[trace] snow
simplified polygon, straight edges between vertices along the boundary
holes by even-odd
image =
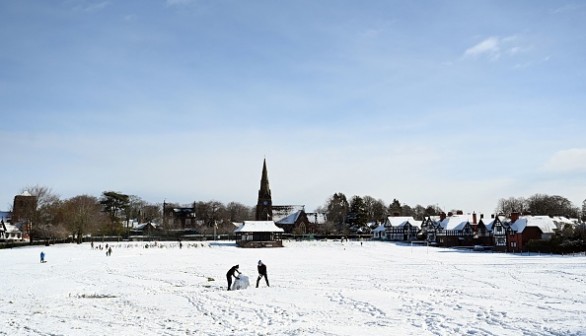
[[[284,248],[244,249],[235,247],[234,242],[183,242],[183,249],[176,243],[161,243],[144,248],[145,243],[113,243],[113,256],[107,257],[104,250],[91,249],[89,244],[43,246],[0,250],[0,335],[328,335],[586,335],[586,258],[581,256],[519,255],[455,250],[372,241],[358,242],[284,242]],[[241,272],[256,280],[256,263],[260,258],[267,266],[271,286],[226,292],[226,273],[232,265],[239,264]],[[45,251],[47,263],[39,263],[40,251]]]
[[[422,221],[418,221],[413,218],[414,217],[408,216],[388,216],[385,224],[386,226],[397,227],[402,227],[409,223],[413,226],[420,228]]]
[[[282,228],[277,227],[273,221],[244,221],[242,225],[235,229],[235,233],[259,232],[285,232]]]

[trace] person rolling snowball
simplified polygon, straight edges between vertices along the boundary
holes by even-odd
[[[241,272],[238,270],[239,266],[240,265],[236,265],[232,267],[231,267],[227,273],[226,275],[228,284],[227,289],[229,291],[231,290],[232,282],[232,277],[238,279],[238,276],[235,275],[236,271],[240,276]]]

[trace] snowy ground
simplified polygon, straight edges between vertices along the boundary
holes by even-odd
[[[505,254],[469,252],[378,242],[331,242],[285,242],[286,247],[270,249],[239,249],[229,242],[185,244],[181,250],[175,242],[162,247],[144,249],[140,243],[114,243],[113,256],[107,257],[104,250],[92,250],[89,244],[23,248],[0,251],[0,335],[341,335],[586,335],[586,257],[524,256]],[[251,288],[239,291],[226,291],[225,272],[235,263],[254,283],[256,279],[256,263],[260,258],[267,264],[271,287]],[[47,264],[38,263],[41,250],[46,253]]]

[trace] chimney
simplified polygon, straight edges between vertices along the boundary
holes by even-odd
[[[471,224],[476,225],[477,223],[477,215],[474,211],[472,215],[472,219],[473,223]],[[481,217],[482,219],[482,214]]]
[[[491,219],[494,219],[495,218],[495,214],[491,214]]]
[[[446,216],[445,212],[442,212],[438,215],[440,215],[440,221],[443,221],[446,217]]]
[[[483,219],[484,218],[484,214],[480,214],[480,219]]]
[[[513,223],[515,222],[517,222],[515,221],[519,219],[519,212],[513,212],[510,214],[510,218]]]

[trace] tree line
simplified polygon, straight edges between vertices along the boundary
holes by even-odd
[[[247,206],[238,202],[200,201],[185,205],[174,203],[150,203],[137,196],[114,191],[105,191],[98,197],[86,194],[64,199],[53,193],[51,189],[43,186],[36,185],[22,189],[37,198],[37,206],[25,215],[31,224],[30,231],[31,238],[60,240],[72,237],[80,243],[85,235],[108,235],[123,236],[128,235],[131,228],[129,223],[135,220],[141,223],[156,223],[166,230],[178,229],[177,224],[165,212],[171,209],[184,207],[194,209],[192,219],[198,223],[198,231],[203,234],[215,232],[219,234],[228,234],[234,231],[234,223],[255,219],[255,206]],[[370,196],[353,196],[348,199],[344,193],[338,192],[330,196],[323,205],[314,211],[326,215],[327,221],[321,227],[322,233],[336,234],[353,232],[368,233],[374,224],[382,223],[389,215],[410,216],[418,220],[445,212],[436,205],[419,205],[411,206],[396,199],[389,203]],[[502,198],[497,203],[494,213],[507,216],[514,212],[585,219],[586,209],[586,201],[582,204],[582,208],[575,206],[565,197],[554,195],[536,194],[527,198],[518,197]],[[460,209],[452,209],[448,212],[456,213]]]

